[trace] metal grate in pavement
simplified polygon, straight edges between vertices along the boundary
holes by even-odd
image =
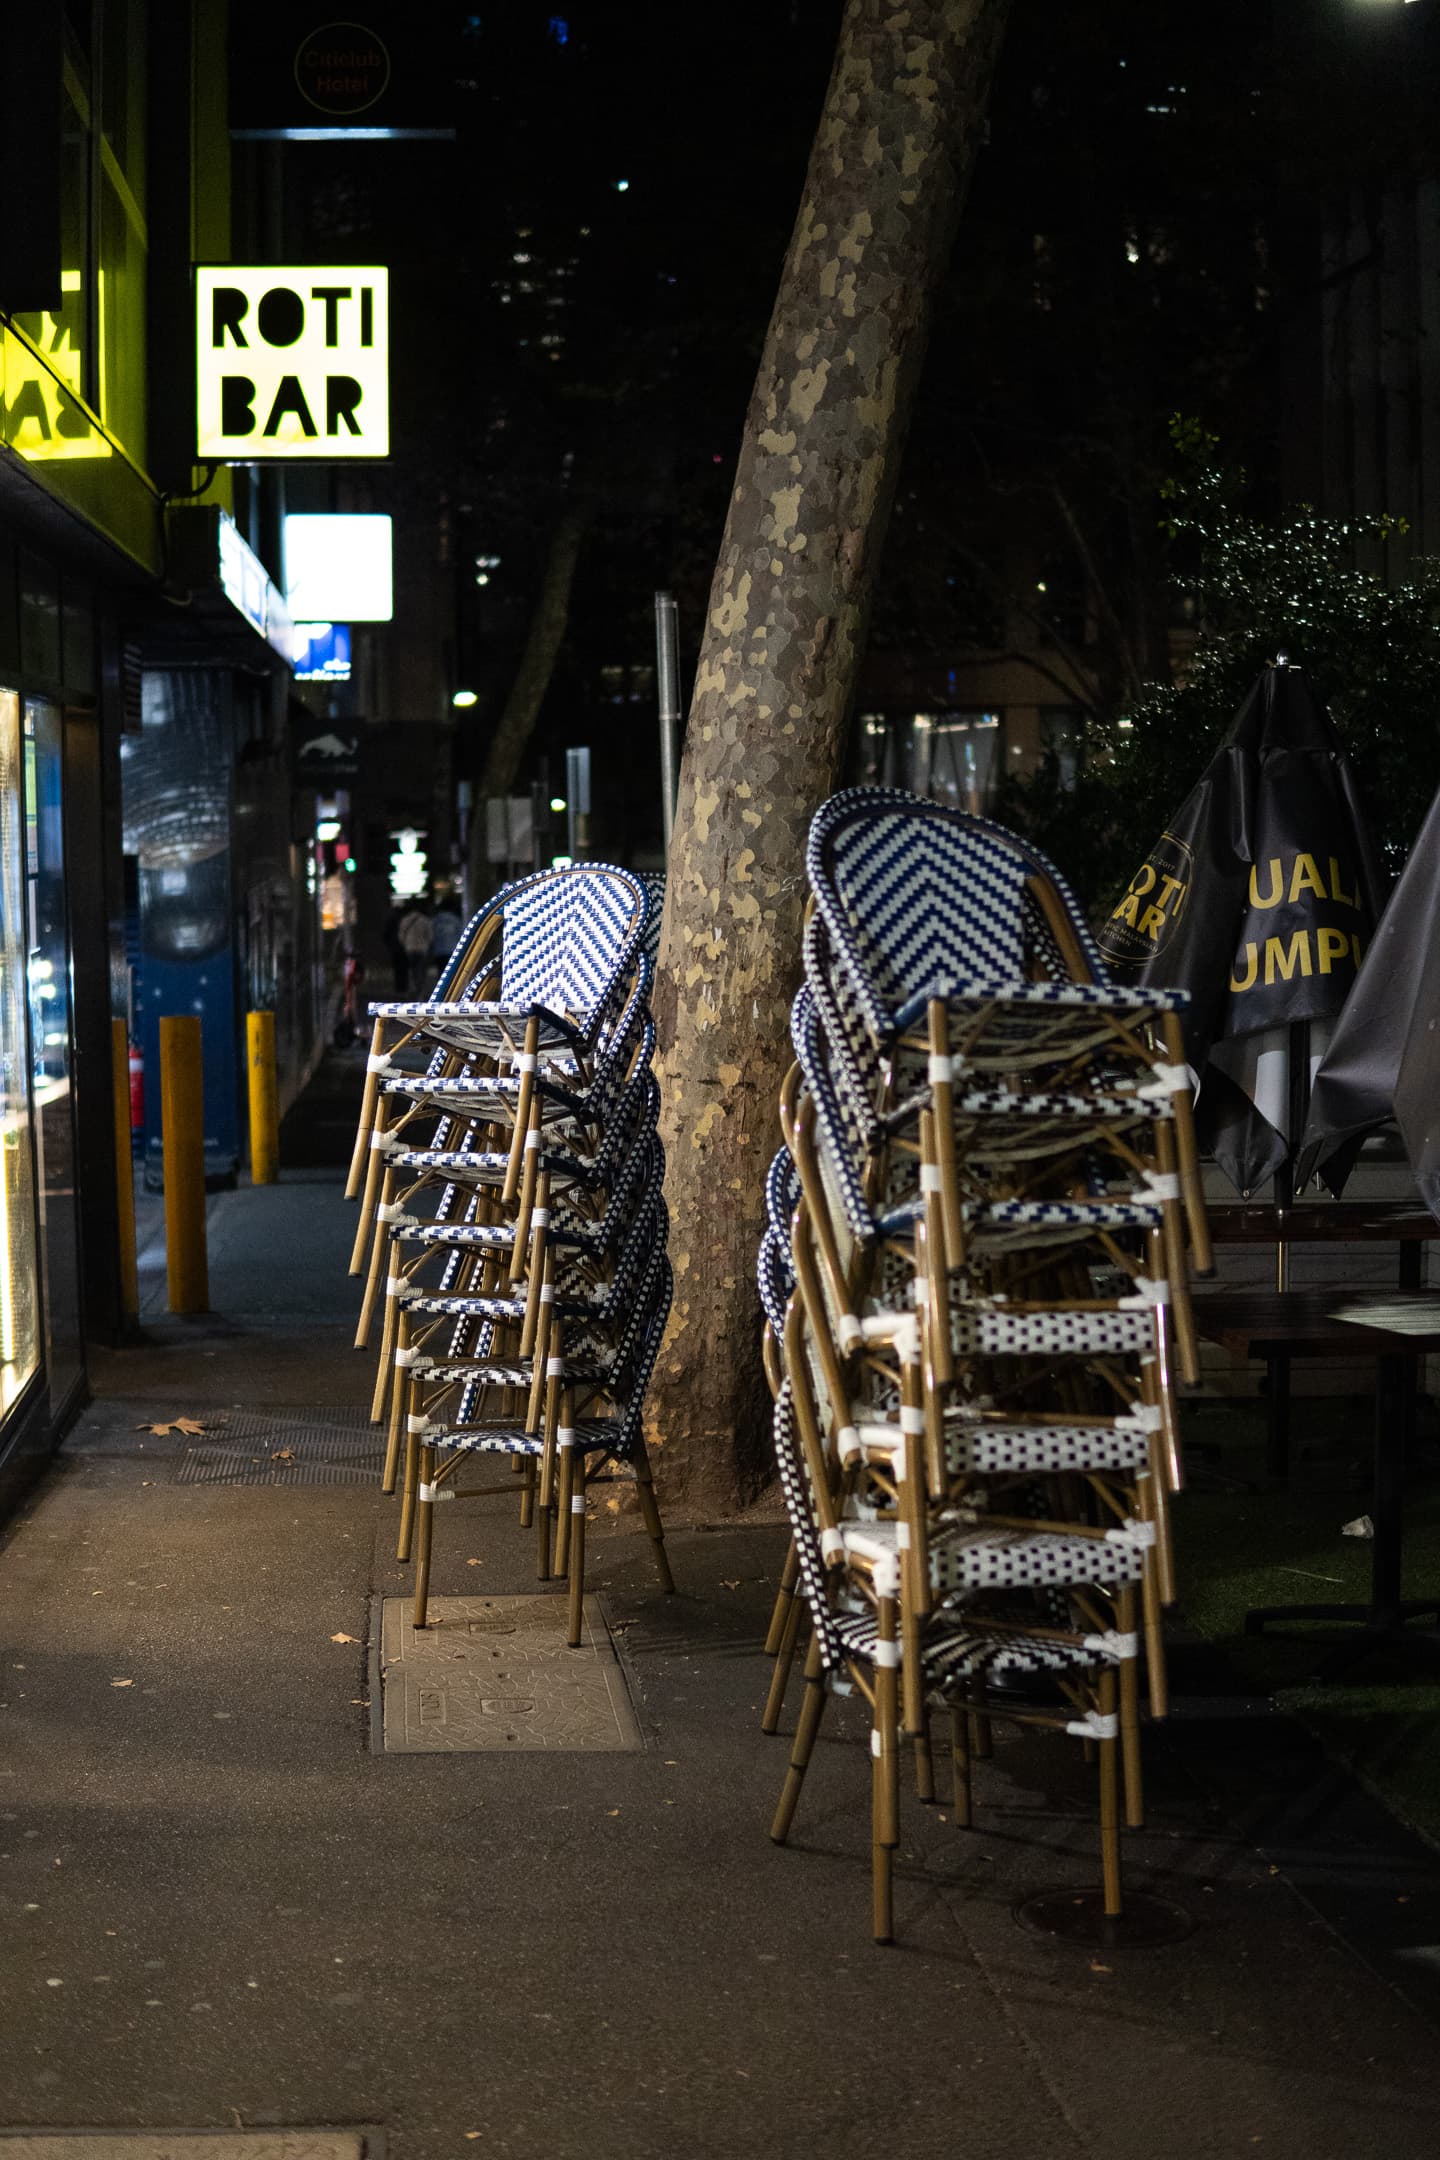
[[[301,1407],[219,1415],[203,1420],[208,1430],[188,1443],[177,1458],[172,1481],[183,1484],[268,1486],[370,1484],[377,1478],[385,1450],[385,1429],[369,1423],[366,1412],[342,1407],[321,1412]]]
[[[410,1625],[410,1600],[384,1598],[380,1636],[385,1753],[639,1751],[645,1745],[598,1601],[585,1599],[583,1643],[572,1650],[565,1642],[568,1597],[558,1594],[507,1598],[431,1598],[429,1627],[419,1632]]]

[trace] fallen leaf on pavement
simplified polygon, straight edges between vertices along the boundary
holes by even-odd
[[[1107,1964],[1091,1959],[1089,1968],[1092,1972],[1101,1973],[1109,1973],[1113,1972],[1113,1968]]]
[[[618,1816],[621,1811],[619,1808],[613,1808],[608,1810],[607,1811],[607,1815],[613,1817]]]
[[[144,1422],[136,1426],[134,1430],[145,1430],[157,1435],[164,1436],[177,1432],[188,1435],[201,1435],[207,1430],[205,1425],[188,1417],[180,1417],[172,1420],[152,1423]]]
[[[127,1688],[134,1685],[133,1679],[127,1678],[112,1678],[111,1683],[112,1688]]]
[[[289,1463],[294,1461],[294,1450],[287,1448],[271,1451],[270,1460],[274,1462]]]
[[[329,1639],[334,1643],[341,1644],[354,1644],[359,1640],[348,1633],[338,1632]]]
[[[469,1558],[466,1562],[466,1566],[477,1566],[483,1564],[479,1558]],[[467,2133],[467,2136],[479,2136],[481,2133]]]
[[[730,1590],[738,1589],[741,1585],[739,1580],[721,1580],[720,1587]]]

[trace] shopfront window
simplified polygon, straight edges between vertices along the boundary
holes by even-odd
[[[25,917],[25,885],[21,782],[22,765],[20,700],[15,692],[0,687],[0,1413],[7,1411],[38,1368],[40,1350],[34,1169],[29,1117],[29,1054],[26,1023],[26,963],[29,942]]]
[[[72,1089],[71,978],[63,836],[63,716],[59,706],[45,700],[27,700],[24,710],[26,875],[29,949],[30,1048],[38,1159],[41,1239],[46,1291],[47,1360],[52,1401],[60,1403],[83,1373],[75,1134]]]

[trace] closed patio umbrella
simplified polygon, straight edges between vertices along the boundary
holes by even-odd
[[[1353,776],[1327,712],[1300,671],[1281,662],[1262,670],[1218,752],[1136,875],[1099,938],[1102,950],[1118,979],[1187,988],[1193,997],[1185,1032],[1187,1056],[1199,1077],[1196,1134],[1243,1196],[1292,1167],[1305,1117],[1310,1080],[1360,968],[1378,913],[1378,879]]]
[[[1440,797],[1436,795],[1380,922],[1316,1076],[1299,1165],[1305,1176],[1317,1171],[1335,1191],[1340,1192],[1364,1135],[1394,1117],[1427,1207],[1440,1217]]]

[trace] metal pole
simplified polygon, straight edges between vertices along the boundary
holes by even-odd
[[[119,1240],[119,1270],[122,1313],[130,1320],[138,1316],[139,1305],[129,1084],[129,1051],[127,1023],[119,1017],[112,1019],[112,1073]]]
[[[273,1011],[254,1011],[247,1013],[247,1040],[249,1091],[249,1132],[252,1185],[272,1184],[278,1180],[279,1122],[275,1046],[275,1020]]]
[[[657,677],[660,735],[663,834],[667,858],[670,850],[678,790],[678,734],[681,717],[679,697],[678,621],[677,604],[672,594],[662,591],[655,594]]]
[[[178,1314],[209,1310],[205,1201],[205,1156],[201,1020],[193,1015],[179,1015],[160,1018],[162,1129],[168,1294],[169,1310]]]

